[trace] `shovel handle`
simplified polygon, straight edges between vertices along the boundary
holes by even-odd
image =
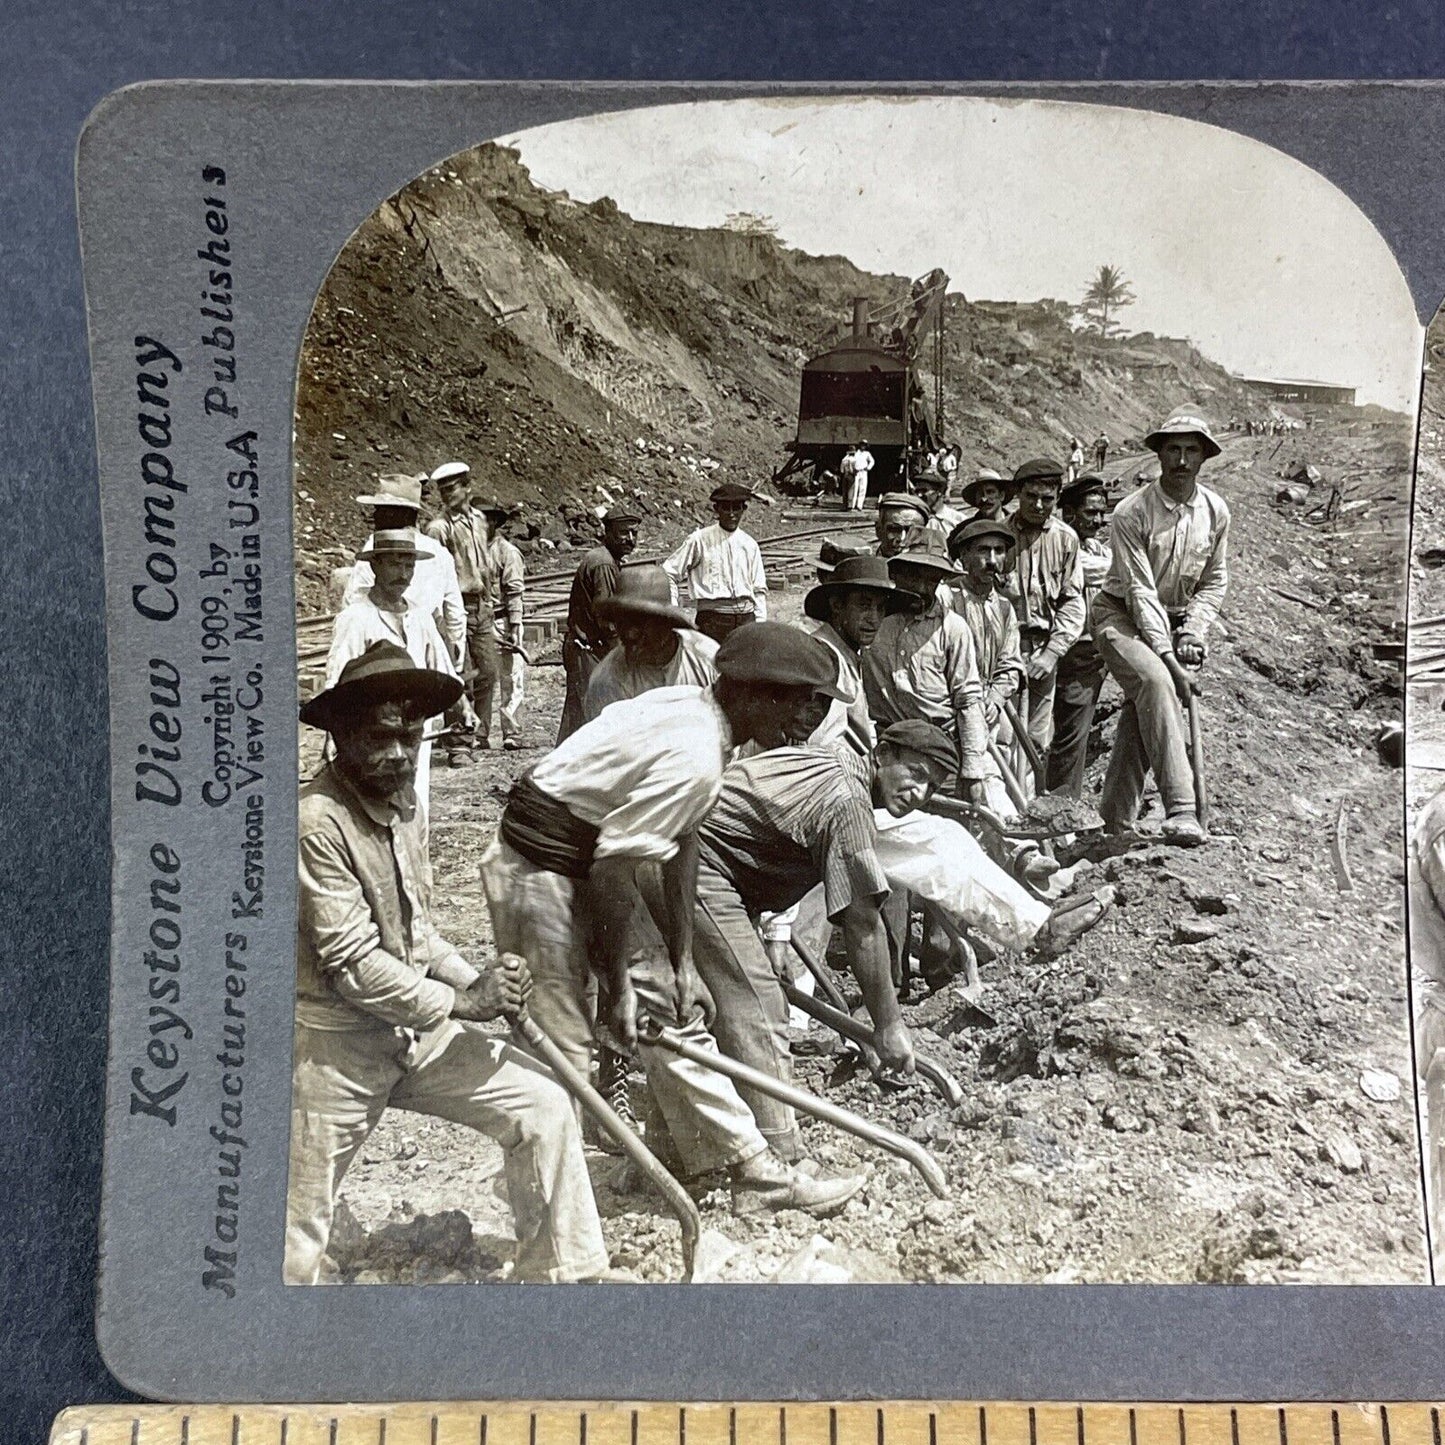
[[[1187,708],[1190,738],[1190,759],[1196,798],[1196,814],[1202,830],[1208,832],[1209,805],[1207,785],[1204,769],[1203,742],[1200,706],[1198,696],[1191,692],[1187,700]]]
[[[682,1233],[683,1282],[691,1282],[695,1265],[696,1250],[701,1231],[701,1220],[697,1206],[687,1192],[646,1147],[641,1138],[627,1126],[590,1082],[577,1071],[562,1051],[537,1023],[524,1011],[510,1021],[514,1037],[545,1062],[562,1085],[608,1133],[643,1171],[666,1200],[678,1219]]]

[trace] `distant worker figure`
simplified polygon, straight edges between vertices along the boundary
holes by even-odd
[[[1093,443],[1094,463],[1097,471],[1102,472],[1106,462],[1110,444],[1107,434],[1101,431]]]
[[[1084,630],[1059,663],[1053,713],[1054,733],[1047,761],[1047,791],[1064,792],[1075,798],[1082,796],[1089,733],[1105,673],[1104,665],[1095,647],[1086,617]],[[1111,548],[1100,538],[1109,510],[1107,484],[1102,477],[1086,474],[1062,490],[1059,509],[1080,539],[1080,556],[1086,612],[1102,585],[1112,562]]]
[[[1196,481],[1202,464],[1222,451],[1200,414],[1182,409],[1144,438],[1161,461],[1159,481],[1122,499],[1112,515],[1112,564],[1090,613],[1094,639],[1107,668],[1126,695],[1099,807],[1107,825],[1122,832],[1136,821],[1147,772],[1153,771],[1165,809],[1164,840],[1189,847],[1204,842],[1179,703],[1200,689],[1189,669],[1202,666],[1207,656],[1207,634],[1224,601],[1228,585],[1227,548],[1230,514],[1223,497]]]
[[[592,674],[584,704],[585,720],[591,722],[611,703],[630,699],[657,688],[683,686],[709,687],[718,680],[715,662],[718,644],[695,628],[682,610],[671,603],[671,581],[661,567],[645,564],[624,569],[613,592],[596,605],[597,617],[614,629],[619,641]]]
[[[869,475],[876,463],[868,448],[867,440],[860,440],[844,457],[840,467],[840,475],[845,491],[844,501],[846,511],[863,511],[868,491]]]
[[[953,443],[942,451],[938,460],[937,469],[944,478],[947,489],[950,494],[956,481],[962,452],[961,446],[957,443]]]
[[[1082,445],[1078,437],[1071,436],[1066,480],[1070,483],[1075,480],[1082,471],[1084,460],[1084,455]]]
[[[621,504],[605,513],[602,519],[602,544],[585,553],[572,578],[562,656],[566,682],[566,695],[557,740],[561,742],[584,723],[584,701],[593,672],[617,641],[614,628],[597,613],[598,605],[615,591],[625,558],[635,549],[641,517]]]
[[[1000,473],[991,468],[981,468],[972,482],[966,484],[962,490],[962,499],[975,510],[969,520],[984,520],[997,521],[1002,518],[1007,495],[1006,485]]]
[[[714,489],[710,498],[717,521],[712,525],[694,531],[662,565],[675,589],[685,580],[689,584],[695,608],[695,627],[718,644],[739,626],[767,619],[767,582],[760,549],[755,539],[739,526],[753,492],[741,484],[726,481]]]
[[[498,652],[498,710],[504,750],[517,750],[521,746],[520,727],[525,691],[524,620],[525,565],[520,551],[503,533],[517,509],[494,499],[481,507],[489,528],[487,555],[492,568],[497,606],[494,628]],[[478,719],[483,733],[488,730],[485,721]]]

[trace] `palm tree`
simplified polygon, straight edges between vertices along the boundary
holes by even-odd
[[[1107,264],[1101,266],[1085,293],[1079,310],[1085,317],[1090,327],[1106,338],[1121,329],[1112,314],[1135,301],[1135,294],[1119,268]]]

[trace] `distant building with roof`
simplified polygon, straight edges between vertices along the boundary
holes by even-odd
[[[1356,388],[1316,380],[1240,377],[1241,382],[1272,401],[1354,406],[1356,402]]]

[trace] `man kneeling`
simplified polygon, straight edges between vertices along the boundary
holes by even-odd
[[[463,1026],[519,1012],[531,993],[526,964],[511,959],[479,975],[436,930],[430,915],[430,874],[413,787],[425,719],[445,711],[462,695],[459,679],[416,666],[404,649],[382,640],[348,663],[336,683],[301,707],[300,720],[331,733],[336,757],[300,792],[297,1002],[285,1276],[289,1283],[317,1283],[339,1188],[349,1165],[388,1106],[411,1110],[471,1126],[501,1144],[517,1233],[516,1280],[559,1283],[603,1276],[608,1262],[571,1100],[545,1068],[504,1041]]]

